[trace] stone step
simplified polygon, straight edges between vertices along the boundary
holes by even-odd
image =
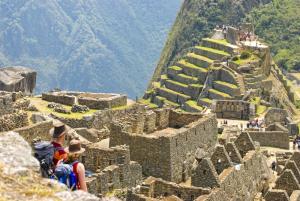
[[[176,63],[176,67],[177,66],[181,68],[182,68],[182,72],[187,75],[194,77],[198,77],[203,83],[205,81],[208,71],[206,68],[200,67],[190,63],[183,59]]]
[[[209,98],[212,99],[225,100],[232,99],[232,95],[231,97],[229,94],[219,91],[215,89],[210,89],[208,90],[209,94]]]
[[[258,77],[254,76],[256,77],[245,77],[244,79],[248,84],[248,82],[250,83],[253,82],[251,83],[255,82],[258,82],[262,80],[264,78],[261,76],[256,76]]]
[[[226,57],[230,57],[230,54],[224,51],[215,49],[213,48],[206,47],[200,46],[195,46],[194,48],[194,52],[199,55],[202,55],[209,58],[209,59],[216,60],[220,60],[220,61],[224,59]]]
[[[171,77],[169,77],[173,79],[172,80],[188,85],[189,84],[196,84],[200,82],[197,77],[188,76],[188,75],[182,73],[180,74],[174,75]]]
[[[205,106],[206,107],[210,107],[212,103],[213,100],[212,100],[208,98],[202,98],[198,100],[198,105]]]
[[[236,96],[240,95],[240,91],[237,85],[222,81],[218,80],[213,82],[213,88],[217,90],[226,94],[228,94],[233,97]]]
[[[217,40],[208,38],[204,38],[203,40],[202,38],[202,46],[219,50],[227,52],[230,54],[233,54],[239,47],[235,45],[233,45],[229,43],[225,40]]]
[[[246,83],[246,88],[249,89],[257,89],[261,87],[261,82],[255,82],[253,83]]]
[[[210,59],[201,55],[200,55],[193,53],[188,53],[186,57],[186,60],[190,63],[194,64],[194,65],[203,67],[204,68],[208,68],[213,62],[214,61]]]
[[[165,85],[167,88],[177,92],[183,93],[183,94],[187,95],[191,94],[189,93],[189,89],[188,85],[172,80],[169,79],[165,81]]]
[[[153,103],[159,106],[160,107],[161,107],[166,104],[170,105],[171,106],[176,108],[180,107],[180,105],[171,101],[170,101],[163,97],[157,95],[157,97],[156,95],[153,99]]]
[[[204,108],[198,105],[197,106],[197,102],[192,100],[190,100],[186,102],[184,106],[185,111],[190,112],[201,112],[203,109]]]
[[[178,104],[183,104],[187,101],[191,99],[191,97],[179,92],[174,91],[170,89],[163,87],[159,87],[161,88],[157,88],[157,95],[158,95],[167,99],[168,100]]]
[[[181,67],[175,66],[171,66],[167,68],[167,75],[170,76],[171,76],[182,73],[183,72]]]

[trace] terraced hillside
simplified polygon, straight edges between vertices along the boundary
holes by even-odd
[[[256,94],[256,96],[261,96],[268,94],[268,102],[270,99],[270,93],[274,84],[274,79],[271,79],[272,60],[270,55],[270,51],[268,46],[262,44],[258,41],[234,41],[230,43],[225,37],[215,37],[219,34],[215,34],[212,38],[204,38],[200,45],[193,47],[191,51],[167,68],[166,72],[162,73],[159,80],[152,83],[150,90],[146,91],[143,102],[151,103],[151,106],[161,107],[167,104],[180,109],[191,112],[200,112],[205,108],[209,108],[214,100],[245,100],[249,99],[249,94]],[[287,89],[283,93],[288,94],[290,93]],[[289,102],[289,99],[282,102]]]

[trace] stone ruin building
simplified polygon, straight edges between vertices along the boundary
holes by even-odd
[[[0,90],[4,91],[17,92],[21,91],[22,92],[26,94],[33,94],[36,84],[36,77],[37,73],[34,71],[28,68],[20,66],[15,66],[11,67],[6,67],[0,68]]]
[[[116,94],[100,93],[95,93],[77,92],[57,91],[53,91],[55,92],[43,93],[42,95],[42,99],[47,101],[50,102],[59,103],[65,105],[69,105],[71,106],[75,104],[84,105],[91,109],[96,109],[100,110],[113,108],[116,107],[126,106],[127,104],[127,96],[125,95]]]
[[[111,130],[110,137],[110,146],[122,145],[123,144],[129,145],[130,148],[131,158],[142,165],[144,175],[159,177],[169,181],[178,182],[184,182],[190,175],[190,171],[194,158],[194,154],[196,150],[201,148],[210,153],[212,147],[216,144],[217,138],[217,122],[214,115],[204,115],[187,113],[185,114],[179,113],[173,110],[165,109],[159,109],[150,112],[146,112],[144,119],[140,119],[142,116],[137,116],[139,119],[140,129],[132,129],[134,125],[131,124],[131,119],[128,121],[123,119],[119,124],[114,124]]]

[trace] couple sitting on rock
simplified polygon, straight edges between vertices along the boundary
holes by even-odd
[[[67,148],[63,148],[62,144],[63,145],[65,141],[67,134],[68,130],[67,126],[61,123],[58,123],[54,125],[54,126],[50,131],[51,136],[52,134],[52,142],[51,142],[54,148],[53,162],[55,171],[53,172],[59,172],[59,169],[61,169],[63,173],[64,171],[62,167],[66,164],[72,167],[72,171],[74,174],[75,182],[76,186],[76,190],[80,190],[87,191],[87,186],[85,180],[85,168],[83,164],[78,161],[80,156],[85,150],[85,149],[81,147],[81,144],[79,140],[75,139],[71,140],[69,145]]]

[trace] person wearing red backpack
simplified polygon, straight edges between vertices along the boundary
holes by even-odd
[[[56,123],[52,129],[50,131],[50,135],[52,135],[52,140],[51,144],[53,145],[54,149],[53,160],[54,168],[56,167],[58,162],[67,158],[67,154],[64,149],[63,146],[63,145],[65,141],[65,137],[68,130],[65,124],[64,124],[60,122],[58,123]]]
[[[72,165],[74,174],[75,174],[76,178],[76,190],[82,190],[88,192],[87,187],[85,179],[85,169],[84,165],[80,162],[79,163],[79,158],[81,154],[85,151],[85,149],[81,147],[81,144],[79,140],[75,139],[71,140],[69,145],[65,150],[65,151],[67,154],[67,158],[65,162],[66,163]]]

